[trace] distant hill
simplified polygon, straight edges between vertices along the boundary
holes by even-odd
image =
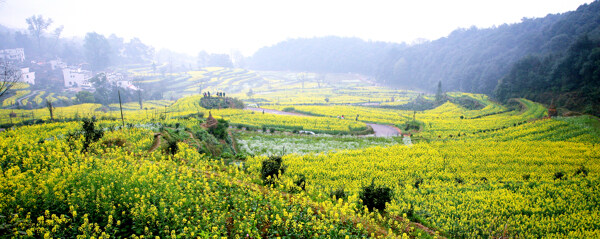
[[[514,63],[526,56],[533,55],[562,54],[582,35],[587,34],[591,37],[597,38],[599,34],[599,1],[588,5],[582,5],[576,11],[559,14],[549,15],[543,18],[533,19],[525,19],[520,23],[484,29],[473,28],[456,30],[446,37],[427,43],[404,49],[393,54],[387,60],[387,64],[378,73],[378,79],[397,85],[405,85],[434,90],[437,82],[441,80],[446,90],[457,90],[491,94],[494,90],[499,80],[509,73]]]
[[[260,70],[293,71],[304,71],[328,73],[346,73],[350,72],[371,75],[376,73],[378,66],[390,51],[395,48],[404,48],[404,45],[391,43],[366,41],[356,38],[331,37],[307,38],[293,39],[281,42],[275,45],[259,49],[249,60],[249,67],[253,69]]]
[[[600,116],[600,2],[597,1],[587,6],[582,6],[575,12],[568,13],[563,20],[558,21],[555,25],[564,27],[547,44],[557,44],[562,47],[553,51],[541,52],[526,56],[513,64],[508,74],[501,78],[494,92],[495,97],[501,100],[517,97],[525,97],[536,101],[586,113]]]
[[[279,70],[329,72],[355,72],[375,76],[379,82],[393,86],[431,91],[435,90],[439,81],[443,83],[444,90],[483,93],[491,95],[500,100],[506,100],[512,97],[524,97],[548,104],[554,100],[557,106],[600,115],[600,89],[598,85],[600,81],[600,55],[598,47],[600,42],[600,1],[580,6],[576,11],[559,14],[550,14],[543,18],[530,19],[524,18],[521,23],[503,25],[484,29],[473,28],[456,30],[446,37],[433,41],[411,46],[378,42],[368,42],[354,38],[326,37],[320,38],[288,40],[272,46],[260,49],[251,59],[251,68],[262,70]]]
[[[496,98],[503,101],[513,97],[524,97],[547,104],[555,103],[557,107],[563,107],[600,116],[600,39],[600,1],[580,6],[577,10],[561,14],[553,14],[537,19],[525,19],[520,23],[485,29],[470,28],[456,30],[447,37],[427,43],[404,49],[388,55],[377,74],[379,80],[393,85],[414,87],[434,91],[438,81],[442,81],[445,90],[455,90],[490,94]]]

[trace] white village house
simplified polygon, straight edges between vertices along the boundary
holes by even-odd
[[[0,50],[0,58],[2,61],[15,62],[23,62],[25,59],[24,49],[22,48],[17,48],[13,49],[4,49]],[[29,68],[21,68],[21,77],[20,81],[23,82],[33,85],[35,84],[35,72],[31,72],[30,73]]]
[[[71,88],[84,87],[88,88],[92,87],[92,83],[88,80],[93,77],[92,73],[89,71],[79,69],[71,68],[64,68],[63,70],[64,84],[66,88]]]
[[[35,72],[29,72],[29,68],[21,68],[22,77],[21,79],[22,81],[31,85],[34,85],[35,83]]]
[[[4,49],[0,50],[0,59],[4,60],[5,61],[11,61],[24,62],[25,59],[24,48],[17,48],[13,49]]]
[[[61,69],[67,68],[67,64],[63,62],[62,61],[59,57],[58,59],[49,61],[52,70]]]
[[[107,79],[110,83],[115,85],[118,87],[131,90],[140,90],[135,86],[134,86],[132,82],[130,80],[126,80],[124,76],[122,74],[118,73],[110,73],[106,74]]]

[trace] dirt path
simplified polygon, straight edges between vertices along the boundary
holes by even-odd
[[[229,131],[227,131],[231,139],[232,143],[232,147],[234,151],[235,154],[238,154],[239,150],[238,151],[238,146],[236,142],[236,140],[232,133]]]
[[[387,137],[398,136],[400,133],[398,129],[398,128],[392,126],[386,125],[376,124],[370,123],[368,123],[366,124],[373,128],[376,137]]]
[[[152,146],[151,147],[148,152],[152,152],[153,151],[159,146],[160,146],[161,142],[161,133],[155,133],[154,136],[154,142]]]
[[[396,136],[400,135],[401,132],[397,127],[386,125],[370,123],[365,123],[373,129],[375,133],[374,136],[377,137],[389,137]],[[311,117],[313,116],[298,113],[290,112],[278,111],[278,110],[248,107],[244,109],[260,112],[282,115],[299,116],[307,117]]]
[[[244,109],[249,110],[250,110],[263,113],[261,112],[272,114],[282,115],[297,116],[311,117],[311,116],[303,114],[291,112],[279,111],[278,110],[259,108],[247,107]]]
[[[20,105],[22,105],[22,101],[25,99],[37,94],[39,91],[40,90],[35,90],[33,91],[28,94],[17,99],[16,102]]]

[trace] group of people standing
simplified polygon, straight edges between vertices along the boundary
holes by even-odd
[[[226,93],[224,92],[217,92],[215,95],[218,97],[225,97],[226,95]],[[203,96],[206,97],[211,97],[211,95],[210,91],[206,92],[203,92]]]

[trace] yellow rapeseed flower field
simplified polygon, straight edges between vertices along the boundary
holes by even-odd
[[[529,238],[600,238],[599,182],[600,178],[600,135],[594,125],[598,120],[592,116],[546,118],[546,108],[530,100],[518,99],[521,109],[510,109],[478,94],[450,93],[454,97],[470,97],[484,105],[480,110],[470,110],[449,101],[433,109],[416,112],[354,105],[300,105],[274,104],[267,107],[283,110],[286,106],[313,116],[291,116],[270,114],[240,109],[205,109],[200,106],[200,96],[191,96],[175,101],[145,101],[143,111],[136,102],[124,104],[125,127],[121,127],[118,105],[85,104],[54,108],[54,118],[68,122],[34,122],[50,118],[48,109],[23,110],[9,109],[0,110],[2,124],[28,122],[35,125],[10,128],[0,134],[0,236],[22,238],[92,237],[97,238],[127,237],[196,238],[220,237],[231,238],[342,238],[387,237],[393,238],[434,237],[430,231],[420,231],[415,221],[444,236],[454,238],[514,237]],[[401,145],[401,138],[393,138],[386,145],[360,149],[282,156],[286,171],[272,185],[263,183],[260,174],[265,156],[252,156],[234,163],[206,155],[189,139],[195,137],[189,129],[200,129],[205,121],[191,116],[203,114],[206,118],[210,112],[217,119],[226,119],[233,126],[293,130],[308,130],[333,135],[354,133],[366,129],[365,121],[399,126],[414,119],[422,125],[413,145]],[[372,182],[393,189],[393,198],[383,213],[367,211],[359,196],[362,188]],[[84,150],[84,135],[72,134],[81,130],[80,118],[96,117],[104,136]],[[166,127],[182,132],[183,137],[176,142],[177,152],[170,153],[152,147],[161,143],[154,134],[165,132]],[[363,102],[371,100],[362,93],[375,89],[347,89],[354,95],[342,101]],[[397,91],[378,92],[380,101],[393,95],[401,97]],[[343,198],[331,198],[332,191],[342,189],[348,194]],[[296,183],[303,177],[306,181],[306,191],[301,190]],[[213,73],[224,69],[210,69],[197,75]],[[325,88],[313,92],[324,97]],[[306,138],[309,145],[313,136],[296,136]],[[352,143],[354,135],[343,139]],[[272,136],[285,137],[287,133]]]

